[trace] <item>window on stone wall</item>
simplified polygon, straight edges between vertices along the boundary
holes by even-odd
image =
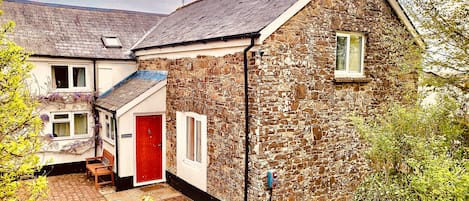
[[[77,113],[69,112],[67,113],[52,113],[52,131],[54,137],[78,137],[88,135],[88,124],[89,126],[88,117],[88,112],[79,112]]]
[[[197,120],[193,117],[188,116],[186,120],[186,132],[187,136],[186,137],[186,158],[192,161],[201,162],[201,121]]]
[[[192,185],[202,190],[206,191],[207,187],[207,160],[208,156],[207,149],[207,115],[198,114],[193,112],[182,112],[176,111],[176,166],[178,175],[183,179]]]
[[[62,89],[81,88],[86,87],[86,68],[84,67],[77,66],[57,65],[53,65],[52,68],[52,84],[54,89]]]
[[[343,33],[341,32],[336,34],[337,45],[336,50],[336,60],[335,77],[364,77],[364,66],[363,64],[365,40],[364,35],[359,33]]]

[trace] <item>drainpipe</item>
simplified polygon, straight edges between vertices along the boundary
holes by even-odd
[[[250,130],[249,125],[249,107],[248,86],[248,61],[247,54],[250,49],[254,46],[254,43],[255,37],[251,37],[251,41],[249,46],[245,48],[243,53],[244,59],[244,83],[245,105],[245,160],[244,181],[244,201],[248,201],[248,188],[249,182],[248,183],[249,174],[248,176],[249,170],[249,144],[250,146],[249,139],[249,134]]]
[[[95,141],[94,152],[94,156],[97,157],[97,153],[98,141],[99,130],[96,127],[98,121],[99,123],[99,119],[98,112],[96,109],[96,105],[95,105],[97,98],[97,82],[96,63],[96,59],[93,59],[93,100],[92,107],[94,122],[94,137]]]
[[[119,177],[119,138],[118,129],[117,121],[118,123],[116,116],[116,111],[113,111],[112,113],[114,122],[115,140],[115,146],[116,170],[116,175],[118,179]]]

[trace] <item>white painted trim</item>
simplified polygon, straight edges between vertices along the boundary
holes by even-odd
[[[359,78],[364,78],[365,74],[364,69],[365,71],[364,63],[365,55],[366,37],[363,33],[355,32],[338,32],[340,31],[336,32],[336,44],[338,41],[337,37],[346,37],[347,39],[346,59],[345,57],[346,65],[346,69],[343,71],[339,70],[335,70],[334,73],[335,77],[338,78],[350,77]],[[350,72],[350,37],[353,35],[362,37],[361,42],[361,54],[360,71],[359,73],[355,72]],[[336,50],[335,54],[336,58],[337,58],[337,48],[335,48]],[[336,60],[336,66],[337,64],[337,59]]]
[[[93,129],[94,131],[92,124],[90,120],[93,118],[91,114],[91,111],[83,110],[79,110],[75,111],[53,111],[49,112],[50,119],[50,123],[52,127],[52,135],[54,131],[53,128],[53,124],[56,123],[69,123],[70,135],[71,136],[59,137],[54,137],[53,141],[75,140],[80,139],[84,139],[89,138],[93,136]],[[74,115],[76,114],[86,114],[87,120],[87,134],[77,135],[74,134],[75,130]],[[54,119],[54,115],[61,115],[66,113],[69,117],[65,120],[56,120]]]
[[[395,0],[387,0],[389,4],[390,4],[392,8],[408,30],[415,39],[420,48],[425,49],[425,44],[421,38],[420,38],[418,33],[417,31],[413,25],[410,20],[402,9],[399,3]]]
[[[208,124],[206,115],[199,114],[192,112],[181,112],[177,111],[176,114],[176,160],[176,170],[177,176],[194,186],[207,193],[207,171],[209,162],[208,156],[208,152],[207,145],[208,147],[207,134],[207,124]],[[201,137],[201,161],[200,163],[192,161],[186,158],[186,145],[187,125],[186,118],[189,116],[201,121],[202,130]]]
[[[166,79],[161,81],[151,88],[146,91],[142,94],[135,98],[133,100],[126,104],[116,111],[116,117],[120,117],[121,116],[141,102],[161,89],[167,84],[167,80]]]
[[[258,42],[257,40],[257,44],[262,44],[264,41],[266,39],[277,30],[285,23],[290,19],[308,4],[311,0],[299,0],[272,22],[263,29],[260,32],[260,36]]]
[[[173,47],[155,48],[150,49],[146,50],[139,50],[134,53],[140,59],[165,58],[174,59],[188,57],[194,58],[200,55],[215,56],[221,56],[234,53],[241,52],[250,44],[250,39],[236,39],[234,40],[224,41],[220,41],[204,43],[199,43],[188,45],[182,45]]]
[[[165,112],[155,112],[151,113],[134,113],[133,116],[133,132],[134,130],[133,137],[133,155],[132,159],[133,165],[133,183],[134,187],[164,182],[166,182],[166,173],[165,175],[166,167],[166,117]],[[161,115],[162,117],[162,179],[158,180],[149,181],[143,182],[137,182],[137,172],[136,167],[137,169],[136,148],[136,139],[137,135],[136,126],[136,120],[137,116],[152,116],[154,115]]]

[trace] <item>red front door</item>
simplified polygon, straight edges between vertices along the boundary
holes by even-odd
[[[151,116],[136,116],[136,169],[137,182],[143,182],[162,179],[162,115],[155,115]]]

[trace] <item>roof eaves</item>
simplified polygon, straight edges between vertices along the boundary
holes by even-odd
[[[409,17],[405,12],[400,3],[396,0],[387,0],[387,1],[401,21],[403,22],[405,26],[415,39],[417,44],[420,48],[425,49],[426,46],[425,43],[419,35],[420,35],[415,26],[412,22]]]
[[[149,50],[147,49],[162,48],[171,47],[187,45],[198,43],[205,43],[217,41],[226,41],[234,39],[252,38],[256,38],[260,37],[260,33],[258,32],[253,32],[249,33],[246,33],[233,35],[217,37],[212,38],[204,39],[189,41],[180,42],[167,44],[144,47],[141,47],[132,49],[132,51]]]
[[[31,54],[30,57],[42,57],[49,58],[68,59],[75,59],[94,60],[104,60],[129,61],[134,61],[136,60],[134,56],[134,54],[129,55],[129,57],[127,58],[123,58],[105,57],[89,57],[71,56],[63,56],[55,55],[37,54]]]

